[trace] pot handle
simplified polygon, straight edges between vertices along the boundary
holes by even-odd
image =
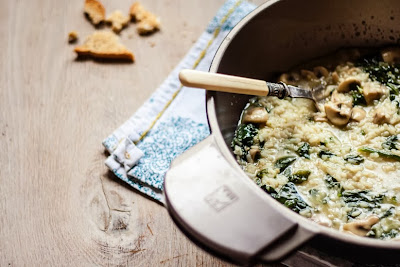
[[[275,261],[288,254],[316,234],[312,230],[301,227],[291,218],[295,216],[286,217],[277,209],[280,204],[269,200],[265,193],[249,180],[238,172],[237,166],[231,166],[221,153],[215,141],[215,137],[211,135],[200,143],[187,151],[172,162],[171,169],[167,172],[164,184],[164,192],[168,211],[178,226],[194,241],[202,246],[210,249],[217,254],[241,264],[251,263],[256,260]]]

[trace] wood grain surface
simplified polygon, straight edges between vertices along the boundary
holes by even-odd
[[[225,0],[143,0],[142,4],[162,18],[162,31],[147,37],[138,37],[134,23],[120,33],[122,42],[134,52],[137,61],[133,64],[76,60],[72,45],[67,42],[68,32],[74,30],[79,32],[81,44],[87,34],[93,33],[94,28],[83,15],[83,0],[60,1],[48,0],[13,1],[3,0],[0,4],[0,186],[0,266],[165,266],[224,266],[228,264],[208,254],[193,244],[179,231],[170,218],[165,208],[118,181],[107,169],[104,164],[106,156],[101,141],[132,115],[151,94],[186,53]],[[127,13],[131,2],[119,0],[103,0],[108,14],[118,8]],[[262,1],[252,1],[258,5]]]

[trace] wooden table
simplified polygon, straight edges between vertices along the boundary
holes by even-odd
[[[0,266],[116,265],[145,266],[221,266],[227,263],[211,256],[193,244],[179,231],[170,218],[165,208],[120,182],[103,164],[107,156],[101,144],[102,140],[132,115],[151,94],[186,53],[225,0],[147,0],[141,2],[147,7],[162,18],[162,31],[148,37],[139,37],[133,24],[121,32],[121,40],[136,54],[136,62],[132,64],[103,63],[91,61],[77,61],[73,48],[67,41],[68,31],[75,30],[80,33],[80,42],[95,29],[83,16],[83,0],[65,1],[42,0],[10,1],[0,1],[0,182]],[[108,12],[118,9],[128,12],[131,1],[103,0]],[[252,1],[258,4],[263,1]]]

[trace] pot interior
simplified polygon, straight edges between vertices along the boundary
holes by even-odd
[[[303,1],[293,0],[283,0],[281,1],[268,1],[242,21],[228,36],[219,49],[211,67],[211,72],[215,72],[275,81],[278,73],[284,72],[299,64],[307,62],[314,58],[329,54],[340,48],[351,47],[377,47],[400,44],[400,15],[399,2],[394,0],[377,1],[373,0],[328,0],[324,1],[316,0]],[[212,131],[220,130],[228,147],[229,146],[243,108],[251,96],[224,93],[208,92],[208,98],[213,97],[215,113],[209,112],[208,116],[216,119],[218,126],[211,123]]]

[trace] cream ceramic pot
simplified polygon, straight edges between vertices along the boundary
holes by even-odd
[[[241,113],[250,96],[215,92],[207,92],[207,107],[208,119],[212,134],[202,142],[173,161],[171,168],[166,176],[164,187],[167,206],[171,216],[183,232],[199,245],[218,255],[242,264],[260,261],[268,262],[280,259],[306,243],[328,253],[356,261],[371,262],[393,262],[400,253],[400,242],[378,240],[354,236],[318,225],[289,210],[265,193],[248,178],[238,165],[231,151],[230,144]],[[216,53],[210,71],[247,77],[270,80],[278,73],[286,71],[292,67],[316,57],[328,54],[341,47],[361,47],[380,46],[400,43],[400,2],[393,0],[374,1],[370,0],[303,0],[272,0],[266,2],[241,21],[227,36]]]

